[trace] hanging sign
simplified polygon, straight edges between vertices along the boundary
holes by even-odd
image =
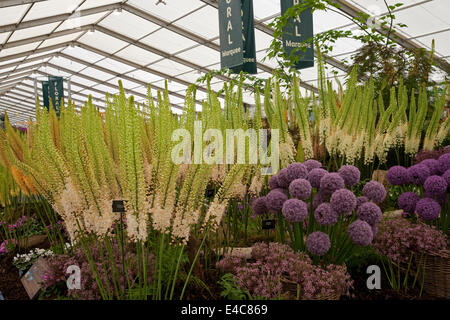
[[[290,20],[284,28],[282,40],[284,49],[288,55],[293,54],[299,58],[295,64],[296,69],[302,69],[312,67],[314,66],[314,47],[312,41],[306,41],[313,37],[313,17],[311,8],[308,8],[301,12],[299,16]],[[295,5],[300,4],[303,0],[281,0],[281,14],[284,15],[288,9]]]
[[[48,111],[49,107],[49,82],[47,81],[42,81],[41,84],[42,84],[43,100],[44,105],[47,109]]]
[[[241,0],[219,0],[219,26],[220,42],[221,68],[230,68],[242,65],[244,56],[243,53],[242,25],[241,8]]]
[[[58,115],[59,113],[61,103],[61,99],[64,99],[64,94],[63,79],[64,78],[60,77],[49,76],[49,96],[52,100],[53,107]]]
[[[253,4],[253,0],[241,0],[241,8],[242,28],[243,50],[243,61],[242,65],[232,68],[233,73],[240,73],[241,70],[250,74],[257,74],[256,54],[255,39],[254,19]]]

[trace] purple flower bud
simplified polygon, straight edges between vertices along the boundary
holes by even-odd
[[[289,187],[289,192],[291,196],[298,199],[303,200],[307,199],[311,194],[312,189],[311,185],[308,180],[302,179],[296,179],[291,182],[291,183]]]
[[[368,202],[363,204],[358,208],[357,213],[359,219],[368,223],[368,224],[372,226],[376,224],[381,220],[382,216],[382,212],[381,210],[375,203],[371,202]]]
[[[430,171],[429,167],[423,164],[419,164],[409,167],[407,170],[412,183],[418,185],[422,185],[425,181],[430,175]]]
[[[432,195],[437,196],[445,193],[447,189],[447,183],[445,179],[439,176],[435,175],[429,177],[425,180],[424,187],[425,191],[429,194]]]
[[[306,240],[306,246],[309,252],[314,255],[321,256],[325,254],[329,250],[331,245],[330,240],[327,234],[324,233],[319,231],[317,231],[310,234],[309,234]]]
[[[278,176],[276,175],[274,175],[269,178],[269,186],[271,190],[278,188],[279,188],[278,180]]]
[[[372,227],[366,222],[361,220],[357,220],[351,224],[350,225],[348,229],[348,232],[349,236],[353,243],[354,243],[361,246],[366,246],[370,244],[372,242],[373,238],[373,234]]]
[[[430,198],[423,198],[417,202],[415,211],[421,219],[425,220],[426,221],[431,221],[437,219],[439,216],[441,209],[440,205],[434,200]]]
[[[266,204],[266,197],[260,197],[253,200],[251,206],[252,206],[252,210],[255,215],[262,215],[268,212],[268,210]]]
[[[415,210],[417,202],[420,200],[420,196],[413,192],[405,192],[399,196],[398,201],[399,208],[403,210],[408,213],[413,214]]]
[[[307,178],[311,185],[315,188],[319,188],[320,186],[320,180],[326,175],[328,175],[328,171],[325,170],[321,168],[314,168],[308,173],[308,177]]]
[[[301,163],[291,163],[287,168],[288,175],[291,182],[296,179],[306,179],[308,174],[308,171],[306,167]]]
[[[386,190],[382,184],[376,181],[368,181],[363,188],[363,194],[369,199],[376,203],[382,203],[384,200],[386,196]]]
[[[439,168],[441,173],[445,173],[446,171],[450,169],[450,153],[446,153],[442,155],[441,155],[438,160],[440,168]]]
[[[402,166],[392,166],[388,171],[386,175],[387,180],[393,185],[399,185],[406,184],[410,182],[410,180],[407,169]]]
[[[269,211],[274,212],[272,213],[277,213],[281,211],[284,203],[287,199],[288,201],[288,196],[284,193],[278,190],[271,190],[266,196],[266,205]]]
[[[360,171],[357,167],[350,165],[344,165],[338,170],[338,174],[344,179],[346,187],[347,186],[353,186],[357,184],[360,180]]]
[[[318,224],[323,225],[333,225],[337,223],[339,215],[338,214],[332,207],[329,203],[323,203],[318,206],[314,212],[314,217]]]
[[[324,176],[320,181],[320,190],[328,194],[330,194],[339,189],[343,189],[345,187],[345,183],[342,177],[337,173],[328,173],[330,174]]]
[[[441,172],[440,164],[438,160],[432,159],[425,159],[427,160],[423,160],[420,164],[428,166],[428,167],[430,171],[430,175],[439,175]]]
[[[361,196],[357,198],[357,207],[359,207],[364,203],[368,202],[369,200],[368,198],[364,196]]]
[[[313,159],[308,159],[310,160],[307,160],[302,164],[308,169],[306,170],[310,171],[317,168],[321,168],[322,166],[321,162],[318,161]]]
[[[287,168],[284,168],[280,170],[277,176],[278,176],[278,183],[279,187],[284,188],[288,188],[290,183],[293,180],[290,180],[290,176],[289,176]]]
[[[284,217],[288,222],[293,223],[300,222],[306,219],[306,218],[308,214],[308,209],[306,203],[300,200],[296,199],[290,199],[286,201],[285,201],[282,208],[282,213]]]
[[[338,213],[346,213],[351,212],[356,208],[357,204],[356,198],[354,194],[350,190],[344,189],[339,189],[332,194],[330,201],[331,207]]]

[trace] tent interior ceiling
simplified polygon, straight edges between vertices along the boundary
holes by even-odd
[[[185,88],[207,71],[220,68],[218,15],[217,10],[217,0],[166,0],[162,1],[134,0],[9,0],[0,2],[0,111],[7,110],[12,121],[23,121],[30,117],[34,117],[35,81],[43,80],[48,75],[61,76],[69,80],[72,98],[80,106],[91,93],[94,100],[101,108],[104,104],[104,92],[116,93],[118,89],[118,79],[122,80],[127,93],[135,95],[138,102],[145,102],[148,82],[154,91],[164,88],[166,78],[174,112],[181,113]],[[450,62],[450,26],[447,15],[450,10],[450,0],[403,0],[403,6],[395,12],[397,21],[406,24],[408,28],[397,30],[406,44],[431,49],[432,39],[436,41],[436,56],[445,64]],[[254,4],[256,43],[259,77],[268,78],[276,65],[276,61],[263,60],[270,45],[272,30],[266,26],[281,13],[279,0],[256,0]],[[340,12],[315,12],[314,17],[314,31],[317,33],[332,29],[355,29],[347,18],[356,8],[373,16],[387,13],[383,0],[337,0],[343,7]],[[330,78],[334,81],[345,75],[347,70],[346,66],[342,61],[349,58],[361,45],[357,40],[338,40],[331,55],[325,57]],[[301,70],[302,90],[314,90],[317,85],[316,67]],[[227,77],[219,76],[212,80],[213,89],[219,89]],[[198,110],[201,110],[201,100],[206,97],[204,88],[200,84],[198,92]],[[243,98],[246,103],[253,104],[252,94],[248,91]],[[37,91],[42,100],[42,93],[38,84]],[[399,1],[387,0],[389,5]],[[68,90],[68,80],[64,85]],[[332,71],[337,72],[336,79]]]

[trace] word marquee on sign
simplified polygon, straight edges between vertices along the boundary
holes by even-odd
[[[256,64],[256,56],[253,14],[253,0],[219,0],[219,23],[221,54],[221,68],[230,68],[233,73],[237,73],[244,71],[253,74],[257,73]]]

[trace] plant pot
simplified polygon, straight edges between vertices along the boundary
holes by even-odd
[[[22,248],[30,248],[41,244],[45,242],[47,238],[47,235],[34,235],[19,240],[18,242],[18,246]]]
[[[444,250],[439,253],[426,255],[425,273],[424,286],[424,291],[431,296],[446,299],[450,299],[450,250]]]

